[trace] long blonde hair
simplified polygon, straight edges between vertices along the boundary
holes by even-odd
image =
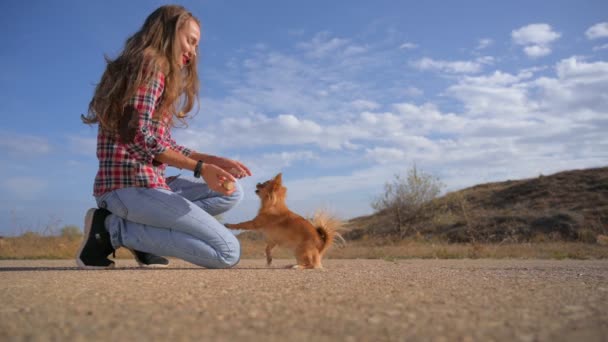
[[[176,5],[161,6],[148,16],[140,30],[126,40],[125,47],[119,56],[113,60],[105,56],[107,65],[100,82],[96,87],[93,98],[90,102],[87,115],[81,115],[82,121],[86,124],[92,124],[99,123],[104,129],[114,132],[118,132],[120,119],[131,119],[122,117],[131,114],[124,108],[140,86],[147,83],[161,71],[165,76],[165,84],[159,107],[154,114],[154,119],[158,119],[166,112],[183,122],[198,99],[199,82],[197,72],[197,56],[193,56],[188,64],[181,69],[177,32],[190,20],[194,20],[200,26],[200,21],[183,7]]]

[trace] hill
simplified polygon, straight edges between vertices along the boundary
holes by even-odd
[[[349,230],[344,237],[353,240],[369,237],[405,238],[414,236],[426,239],[437,239],[450,242],[515,242],[557,240],[595,242],[597,235],[608,235],[608,167],[566,171],[547,176],[542,175],[536,178],[482,184],[447,194],[434,200],[424,209],[426,213],[414,222],[408,222],[407,226],[399,228],[395,226],[394,214],[388,211],[380,212],[367,216],[355,218],[347,222],[346,226]]]

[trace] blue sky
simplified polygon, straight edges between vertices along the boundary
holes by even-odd
[[[291,208],[305,216],[322,207],[345,219],[372,213],[370,202],[381,192],[384,183],[413,165],[441,179],[447,192],[485,182],[532,177],[564,170],[608,165],[608,1],[468,1],[179,1],[201,19],[203,27],[200,50],[201,104],[188,127],[173,132],[179,143],[204,152],[240,159],[252,169],[254,176],[243,181],[247,196],[240,206],[224,216],[228,222],[254,217],[259,203],[253,192],[255,183],[283,172]],[[104,69],[103,54],[115,58],[127,37],[139,29],[147,15],[164,3],[157,1],[10,1],[3,2],[0,59],[0,156],[4,167],[0,169],[0,235],[20,234],[28,230],[46,232],[70,224],[81,226],[85,210],[93,205],[92,184],[96,170],[95,145],[96,128],[81,124],[80,118]]]

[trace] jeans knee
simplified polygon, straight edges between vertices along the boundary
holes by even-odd
[[[228,247],[220,253],[220,268],[230,268],[236,265],[240,261],[241,251],[239,240],[234,237],[234,240],[228,243]]]
[[[238,182],[239,181],[235,182],[235,191],[231,194],[228,197],[231,203],[232,207],[236,206],[237,204],[243,200],[244,196],[244,192],[242,187],[240,183]]]
[[[240,248],[237,248],[229,253],[224,255],[222,259],[224,263],[225,268],[230,268],[238,264],[240,260],[241,253]]]

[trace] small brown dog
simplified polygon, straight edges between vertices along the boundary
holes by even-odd
[[[267,264],[270,265],[272,261],[271,250],[278,245],[293,249],[297,262],[292,268],[322,268],[321,261],[323,255],[331,245],[335,236],[339,234],[335,231],[341,222],[323,213],[315,215],[312,223],[288,209],[285,203],[287,189],[282,186],[282,174],[280,173],[273,179],[256,185],[256,194],[261,198],[261,204],[258,214],[253,220],[235,224],[225,224],[228,228],[233,229],[256,230],[260,231],[265,235],[267,242],[266,250]]]

